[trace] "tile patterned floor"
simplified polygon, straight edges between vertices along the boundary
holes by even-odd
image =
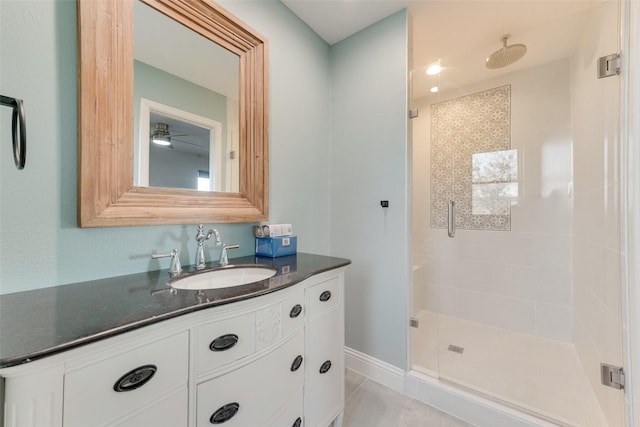
[[[343,427],[470,427],[471,425],[429,406],[379,384],[353,371],[346,370],[345,395],[346,403],[343,423]]]

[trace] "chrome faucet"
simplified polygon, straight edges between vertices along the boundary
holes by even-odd
[[[170,265],[169,272],[172,277],[179,275],[182,271],[181,263],[179,257],[178,250],[173,248],[170,252],[164,253],[156,253],[152,254],[152,259],[156,259],[160,258],[171,257],[171,261]]]
[[[204,231],[203,224],[198,224],[198,231],[195,237],[198,245],[197,247],[195,261],[195,267],[197,270],[205,268],[204,243],[205,241],[210,239],[212,235],[215,235],[215,245],[218,246],[222,245],[219,232],[214,228],[210,229],[205,236]]]

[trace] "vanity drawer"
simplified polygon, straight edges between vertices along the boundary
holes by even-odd
[[[152,405],[124,420],[118,421],[109,427],[141,427],[145,426],[162,427],[170,427],[187,426],[188,422],[188,414],[186,408],[188,408],[188,390],[185,386],[185,388],[158,401]]]
[[[195,338],[196,346],[195,354],[196,358],[196,371],[197,375],[220,368],[224,365],[251,354],[255,351],[255,313],[247,313],[247,314],[203,325],[196,328]]]
[[[297,334],[262,358],[236,370],[198,385],[196,403],[197,410],[196,423],[198,427],[210,426],[214,419],[219,423],[224,422],[225,427],[236,427],[261,426],[282,408],[292,395],[303,387],[305,362],[302,358],[304,351],[304,331],[302,328]]]
[[[310,287],[306,291],[306,300],[309,318],[313,318],[320,314],[330,310],[338,306],[340,301],[340,281],[337,277]]]
[[[107,424],[136,411],[182,388],[186,390],[188,378],[188,332],[186,331],[156,342],[124,352],[116,356],[65,374],[64,382],[64,427],[87,427]],[[187,406],[182,407],[186,418]]]
[[[296,390],[292,396],[290,396],[286,404],[264,427],[303,427],[303,389],[301,388]]]

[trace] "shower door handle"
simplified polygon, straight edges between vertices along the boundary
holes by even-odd
[[[450,199],[448,203],[448,236],[452,239],[455,235],[455,203],[454,201]]]

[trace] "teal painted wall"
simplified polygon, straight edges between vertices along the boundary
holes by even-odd
[[[399,367],[406,366],[407,246],[407,25],[405,12],[398,13],[331,47],[324,42],[279,1],[224,1],[220,3],[269,39],[270,74],[270,223],[287,222],[294,225],[300,251],[351,258],[354,264],[347,270],[347,346]],[[76,227],[77,128],[76,89],[76,18],[74,1],[5,1],[0,1],[0,94],[24,98],[27,114],[29,146],[26,170],[18,171],[13,167],[10,146],[10,115],[8,109],[0,108],[0,294],[168,267],[168,260],[152,261],[149,255],[155,250],[180,249],[182,262],[190,265],[195,253],[195,225],[82,229]],[[217,225],[226,243],[241,243],[240,255],[253,253],[251,224]],[[389,209],[380,209],[379,200],[390,200]]]
[[[408,287],[408,168],[407,164],[408,94],[407,86],[408,68],[408,27],[406,11],[401,11],[332,46],[331,56],[332,98],[331,176],[330,193],[330,249],[332,254],[348,257],[353,262],[346,274],[346,342],[349,347],[404,369],[407,359]],[[389,208],[381,208],[380,200],[389,200]]]
[[[331,106],[330,47],[280,2],[272,0],[239,1],[235,0],[223,0],[217,2],[267,37],[269,42],[270,78],[270,182],[271,218],[273,223],[292,223],[298,236],[298,248],[313,248],[314,253],[329,254],[329,178],[330,174],[329,149],[331,134]]]
[[[168,268],[168,260],[150,260],[150,254],[156,250],[180,249],[182,263],[191,264],[195,254],[196,225],[79,229],[76,225],[77,171],[76,10],[74,1],[4,1],[0,2],[0,94],[24,99],[27,119],[28,151],[26,168],[20,172],[13,166],[10,137],[10,109],[0,108],[0,293],[8,293],[137,272]],[[298,236],[298,250],[324,254],[328,253],[328,141],[330,137],[329,47],[279,2],[263,2],[242,2],[234,13],[260,30],[270,40],[271,116],[270,141],[271,163],[270,222],[291,222]],[[251,224],[216,225],[226,243],[238,243],[242,246],[235,255],[253,254],[254,247]],[[207,256],[218,257],[213,248]]]

